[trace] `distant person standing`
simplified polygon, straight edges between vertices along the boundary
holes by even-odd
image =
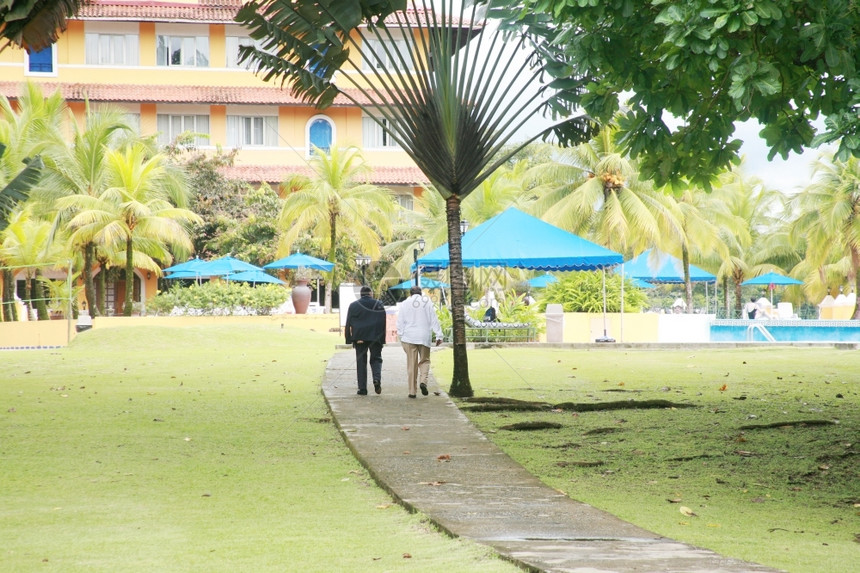
[[[398,310],[397,327],[397,332],[407,357],[408,398],[416,398],[417,390],[420,380],[420,388],[422,395],[428,396],[427,383],[430,365],[431,333],[435,333],[437,346],[441,345],[443,333],[433,303],[428,297],[424,297],[420,287],[414,285],[410,290],[410,297],[401,303]]]
[[[744,318],[755,319],[758,308],[755,297],[751,297],[750,301],[745,304],[744,311],[745,315]]]
[[[367,395],[367,374],[368,354],[375,394],[381,394],[382,349],[385,339],[386,311],[382,302],[372,297],[372,290],[366,286],[362,286],[360,292],[360,298],[348,306],[345,328],[345,339],[347,344],[352,344],[355,350],[358,387],[357,395]]]

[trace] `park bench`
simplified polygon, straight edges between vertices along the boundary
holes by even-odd
[[[465,318],[466,324],[466,342],[537,342],[537,328],[529,323],[508,323],[495,321],[491,322],[485,322],[477,320],[466,314]],[[448,340],[452,340],[452,329],[448,329],[445,335]]]

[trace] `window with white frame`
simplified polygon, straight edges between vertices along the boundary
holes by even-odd
[[[392,31],[393,40],[368,37],[364,39],[364,45],[362,49],[362,69],[369,70],[374,68],[392,71],[404,68],[404,62],[406,70],[413,70],[414,66],[411,55],[410,43],[401,37],[397,37]],[[387,53],[385,48],[386,44],[388,48]]]
[[[226,36],[226,67],[234,69],[251,69],[253,64],[249,61],[242,63],[239,62],[239,48],[245,46],[259,46],[260,42],[249,37],[235,36]]]
[[[405,210],[414,210],[414,200],[413,195],[409,194],[396,194],[395,198],[400,207]]]
[[[187,132],[194,133],[193,144],[199,146],[209,145],[209,116],[205,115],[177,114],[157,114],[157,125],[158,135],[157,140],[160,145],[167,145],[171,143],[180,135]]]
[[[156,48],[156,62],[157,66],[180,67],[209,67],[209,39],[205,36],[189,36],[158,34]]]
[[[364,148],[369,149],[400,149],[400,145],[395,141],[389,132],[372,117],[367,115],[363,115],[362,120],[362,143]],[[386,128],[389,124],[389,120],[384,118],[378,118]]]
[[[35,75],[39,74],[46,75],[56,75],[56,53],[55,46],[52,44],[42,50],[37,52],[27,53],[27,73]]]
[[[85,62],[89,65],[139,65],[139,39],[137,34],[91,33],[87,32],[85,36]]]
[[[310,119],[307,125],[308,156],[314,154],[316,149],[326,154],[329,153],[335,138],[334,124],[328,116],[319,115]]]
[[[278,143],[278,118],[274,116],[249,116],[227,115],[227,146],[232,147],[242,147],[257,146],[276,147]]]

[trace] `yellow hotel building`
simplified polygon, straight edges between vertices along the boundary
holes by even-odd
[[[233,22],[242,0],[203,0],[147,1],[89,0],[55,44],[34,55],[12,47],[0,52],[0,93],[14,102],[26,81],[38,83],[46,94],[59,91],[77,117],[83,117],[86,105],[111,104],[124,109],[143,135],[157,134],[159,143],[168,144],[183,131],[204,134],[196,143],[201,150],[238,150],[234,166],[223,169],[226,176],[256,184],[267,182],[275,187],[290,174],[310,172],[307,164],[312,144],[320,148],[358,146],[373,169],[370,181],[390,189],[401,205],[409,210],[428,179],[372,119],[343,97],[321,112],[291,95],[288,89],[261,80],[238,62],[238,48],[251,42],[246,30]],[[135,301],[144,301],[155,295],[157,276],[138,269],[135,278]],[[109,286],[109,305],[118,313],[122,305],[123,280]],[[406,12],[411,20],[417,14]]]
[[[176,0],[171,2],[91,0],[71,22],[56,44],[34,55],[12,47],[0,53],[0,93],[13,101],[20,93],[22,81],[41,83],[44,93],[60,92],[76,114],[83,114],[86,99],[94,105],[110,103],[125,109],[144,135],[158,134],[159,143],[167,143],[184,131],[209,135],[196,141],[201,149],[239,149],[235,166],[224,175],[254,183],[265,181],[275,185],[292,173],[306,173],[312,143],[322,148],[360,146],[373,169],[372,182],[391,189],[404,207],[412,207],[412,198],[428,180],[407,156],[375,122],[343,98],[322,112],[302,102],[276,83],[266,83],[238,63],[238,47],[251,42],[246,30],[233,22],[242,0]]]

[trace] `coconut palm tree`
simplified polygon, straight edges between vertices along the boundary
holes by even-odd
[[[84,235],[90,236],[108,249],[123,246],[125,251],[125,298],[123,312],[124,316],[131,316],[133,308],[133,277],[135,268],[142,268],[158,273],[161,268],[154,259],[165,261],[173,260],[169,248],[182,249],[186,255],[193,249],[187,225],[203,222],[199,216],[175,203],[188,204],[187,189],[183,172],[172,166],[162,154],[151,155],[151,149],[144,142],[137,142],[122,149],[107,151],[105,177],[107,188],[96,198],[79,200],[75,197],[64,198],[71,204],[83,207],[69,222],[69,226]],[[60,207],[67,206],[61,198]]]
[[[798,214],[792,229],[792,234],[797,237],[805,237],[807,266],[818,271],[812,278],[817,277],[827,287],[827,268],[841,268],[850,287],[856,293],[860,293],[860,160],[853,157],[843,161],[820,158],[813,167],[813,182],[794,198],[793,205]],[[853,319],[860,320],[860,305],[854,310]]]
[[[93,198],[99,197],[107,188],[107,156],[111,149],[115,149],[124,144],[120,135],[124,133],[129,134],[133,131],[122,110],[104,107],[94,112],[87,106],[84,130],[79,128],[77,122],[71,122],[73,132],[71,145],[64,145],[58,154],[46,158],[47,175],[44,185],[46,202],[51,202],[60,197],[70,197],[56,213],[55,230],[61,229]],[[93,271],[99,245],[94,239],[95,234],[79,232],[74,234],[74,240],[79,242],[73,246],[84,253],[83,272],[85,297],[91,313],[96,316],[104,312],[104,308],[98,305],[93,277]]]
[[[630,256],[656,245],[677,244],[683,240],[682,215],[675,203],[662,191],[654,188],[652,183],[639,178],[636,162],[625,156],[615,144],[616,125],[605,125],[594,138],[573,148],[559,149],[553,161],[531,168],[531,174],[536,180],[546,182],[536,188],[539,197],[534,208],[536,214],[551,223],[571,232],[590,237],[603,246]]]
[[[61,246],[53,240],[50,221],[42,220],[32,215],[31,205],[13,212],[8,226],[0,235],[0,262],[14,269],[18,268],[23,270],[25,275],[25,284],[24,301],[29,315],[34,299],[38,317],[41,321],[49,318],[41,277],[44,267],[54,265],[58,262]],[[37,290],[33,292],[30,286],[35,286]]]
[[[732,170],[720,176],[709,201],[712,209],[720,208],[720,236],[730,255],[721,257],[717,274],[723,281],[725,299],[724,303],[728,312],[728,281],[733,283],[735,295],[735,315],[740,317],[742,304],[741,284],[745,279],[775,269],[770,260],[774,253],[768,250],[763,239],[781,226],[784,201],[785,197],[780,191],[767,187],[758,177],[745,177],[740,171]]]
[[[333,148],[326,154],[317,149],[309,162],[315,174],[311,177],[296,176],[286,181],[280,186],[287,193],[279,218],[279,225],[282,230],[280,237],[280,254],[288,254],[293,243],[309,230],[321,240],[321,246],[327,253],[327,260],[336,261],[338,241],[348,235],[370,258],[379,258],[381,241],[390,237],[392,228],[392,217],[396,211],[396,204],[388,190],[365,182],[370,169],[358,148],[351,147],[344,150]],[[330,313],[332,288],[337,282],[338,266],[334,266],[326,282],[325,309]]]

